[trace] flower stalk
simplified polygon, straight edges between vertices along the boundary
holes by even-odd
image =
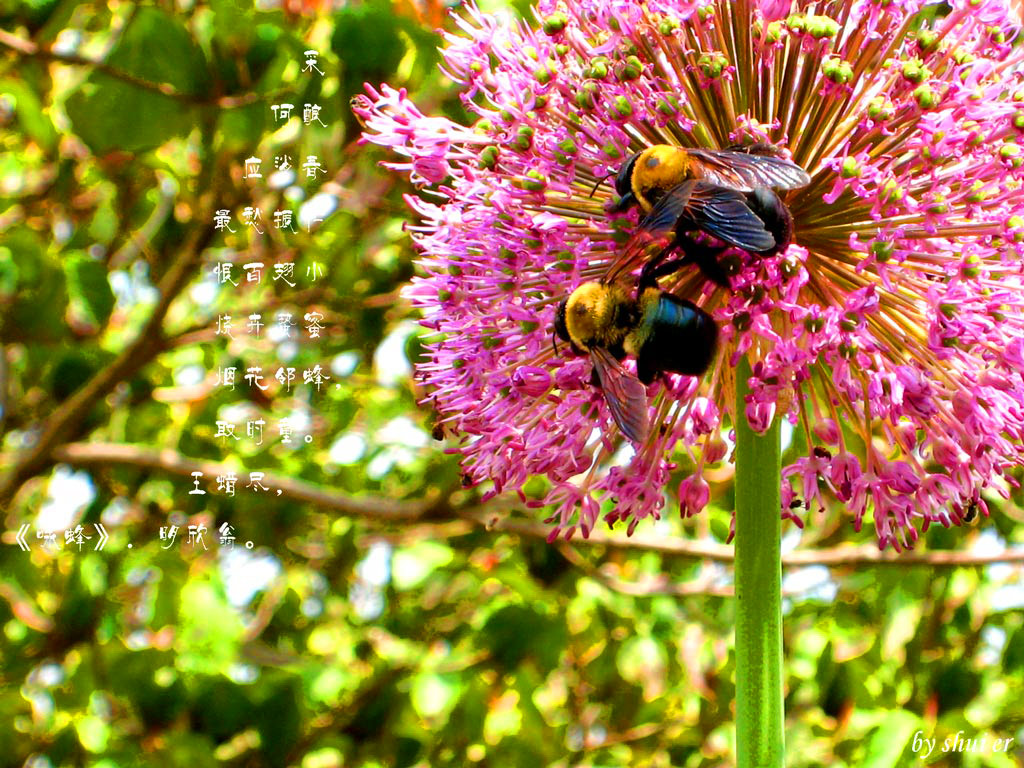
[[[782,768],[784,752],[783,670],[782,663],[780,479],[781,471],[780,420],[777,416],[764,434],[758,434],[749,425],[745,414],[751,368],[745,355],[739,362],[736,379],[735,568],[736,616],[735,644],[736,660],[736,735],[737,765],[743,768]]]

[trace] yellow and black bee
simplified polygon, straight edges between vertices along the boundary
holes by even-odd
[[[698,376],[708,368],[716,348],[718,328],[711,316],[691,302],[661,290],[652,279],[641,283],[635,294],[631,287],[621,282],[589,282],[582,285],[559,305],[554,331],[579,354],[588,353],[593,364],[594,373],[615,421],[628,439],[641,443],[648,433],[646,387],[660,371]],[[638,371],[635,377],[624,368],[620,361],[627,354],[635,357]]]
[[[623,211],[636,203],[646,215],[660,199],[683,182],[691,180],[704,180],[718,186],[749,193],[760,186],[779,191],[798,189],[810,184],[810,177],[803,168],[782,156],[779,149],[767,143],[757,143],[747,147],[722,150],[689,149],[668,145],[654,145],[633,155],[620,169],[616,177],[615,188],[621,199],[611,208],[613,212]]]
[[[792,240],[794,226],[791,212],[775,192],[767,187],[761,186],[743,194],[746,208],[758,218],[769,237],[758,236],[746,242],[739,238],[718,236],[727,244],[716,246],[698,242],[688,235],[689,225],[685,214],[679,215],[673,226],[672,219],[680,210],[680,190],[675,190],[661,199],[652,212],[642,219],[632,240],[626,247],[621,258],[630,266],[644,258],[643,254],[650,250],[650,244],[657,242],[663,246],[658,254],[643,262],[644,273],[656,278],[669,274],[688,264],[696,264],[707,278],[723,288],[729,288],[729,281],[725,270],[718,260],[718,256],[732,244],[760,256],[770,256],[786,248]],[[665,258],[676,249],[682,253],[681,257],[665,262]],[[715,232],[705,227],[704,231]]]
[[[700,229],[726,243],[763,256],[771,255],[789,246],[793,233],[793,220],[788,208],[774,191],[800,188],[810,183],[810,177],[802,168],[780,155],[780,150],[768,144],[756,144],[741,150],[696,150],[659,144],[635,154],[620,170],[616,179],[616,189],[621,199],[610,208],[615,213],[637,204],[643,213],[634,236],[618,258],[620,270],[631,271],[647,259],[652,244],[662,245],[662,250],[644,267],[658,275],[667,274],[694,262],[709,280],[728,288],[728,279],[717,258],[725,248],[699,243],[686,233]],[[695,217],[694,191],[713,188],[718,193],[703,204]],[[683,257],[662,264],[663,260],[677,248]],[[758,223],[751,225],[750,213],[756,217]]]

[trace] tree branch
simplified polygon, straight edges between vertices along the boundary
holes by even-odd
[[[107,366],[60,404],[43,424],[35,442],[18,457],[13,467],[0,478],[0,508],[9,503],[20,486],[28,479],[38,473],[50,463],[50,454],[59,443],[71,436],[94,404],[111,392],[118,383],[127,379],[162,351],[162,323],[170,305],[191,279],[200,254],[212,238],[214,230],[212,224],[198,226],[159,285],[160,298],[138,336]]]
[[[218,476],[233,472],[239,473],[239,468],[220,463],[187,458],[170,449],[154,449],[131,444],[71,443],[55,449],[52,454],[55,459],[77,466],[121,465],[161,471],[191,479],[193,472],[202,472],[209,482]],[[266,472],[261,482],[269,489],[269,496],[313,504],[324,509],[333,510],[355,516],[381,520],[412,520],[422,517],[436,505],[436,499],[405,502],[369,497],[352,497],[310,483]]]
[[[412,501],[402,501],[369,496],[352,497],[308,482],[267,473],[262,483],[273,491],[281,490],[279,498],[313,504],[319,507],[379,522],[411,522],[428,518],[431,522],[448,523],[453,520],[466,520],[487,529],[547,540],[551,528],[543,523],[503,516],[490,504],[446,509],[446,502],[438,497]],[[1024,550],[1011,550],[989,554],[947,551],[927,552],[883,553],[870,544],[862,547],[842,546],[831,549],[790,552],[783,556],[783,566],[790,568],[823,565],[827,567],[884,566],[973,567],[1001,563],[1024,563]],[[209,479],[238,469],[224,464],[187,458],[170,449],[155,449],[136,445],[78,442],[53,449],[53,458],[77,466],[122,465],[161,471],[191,479],[192,472],[200,471]],[[732,546],[673,537],[635,534],[631,537],[595,531],[586,539],[578,537],[571,540],[574,546],[602,546],[616,549],[654,551],[669,557],[683,557],[732,564]],[[465,530],[456,526],[451,535],[464,535]]]
[[[170,83],[150,81],[100,61],[73,54],[59,53],[0,29],[0,44],[22,56],[71,65],[88,66],[113,78],[134,86],[189,104],[211,104],[227,109],[240,107],[252,104],[271,95],[252,92],[235,96],[224,96],[202,95],[183,93],[174,88]]]

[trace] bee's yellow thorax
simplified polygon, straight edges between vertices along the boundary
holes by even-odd
[[[642,152],[634,166],[631,182],[632,190],[643,212],[650,212],[653,202],[650,197],[651,190],[667,190],[688,179],[693,178],[695,170],[688,154],[685,149],[668,145],[655,145]]]

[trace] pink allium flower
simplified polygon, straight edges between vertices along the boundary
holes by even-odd
[[[471,481],[493,483],[494,493],[520,488],[535,474],[549,477],[552,490],[532,504],[553,506],[554,534],[589,533],[601,514],[608,524],[659,515],[670,487],[686,516],[700,511],[710,498],[700,470],[730,457],[723,431],[738,416],[732,412],[736,361],[747,353],[754,371],[745,417],[759,430],[779,416],[790,421],[802,456],[784,468],[784,510],[790,518],[836,498],[854,514],[856,528],[870,512],[881,546],[908,547],[930,523],[958,524],[967,512],[985,511],[983,489],[1006,495],[1010,471],[1024,461],[1024,150],[1024,88],[1015,17],[1004,0],[953,0],[947,15],[919,0],[844,0],[816,3],[593,0],[566,4],[541,0],[538,29],[468,10],[444,49],[445,71],[463,87],[463,103],[479,120],[470,127],[420,113],[403,92],[382,85],[356,104],[368,141],[391,148],[403,160],[387,164],[430,188],[407,200],[421,220],[413,229],[423,275],[406,291],[435,335],[418,370],[443,421],[462,435],[458,448]],[[768,259],[730,251],[731,292],[715,287],[692,267],[662,281],[662,287],[703,306],[721,325],[721,352],[703,378],[670,375],[648,387],[651,433],[634,451],[618,432],[585,359],[551,347],[555,306],[583,281],[598,279],[636,224],[636,213],[613,217],[607,211],[613,184],[594,187],[643,147],[660,143],[716,148],[760,139],[785,148],[813,177],[812,184],[785,197],[796,223],[793,245]],[[682,462],[696,467],[694,478],[670,483],[670,473]]]

